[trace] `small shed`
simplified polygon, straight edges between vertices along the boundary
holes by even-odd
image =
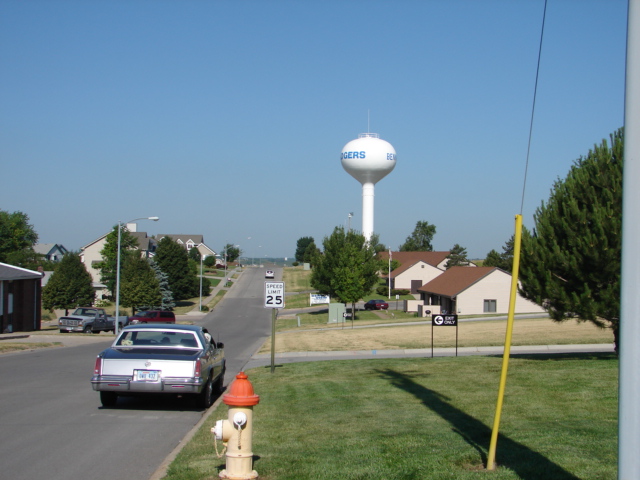
[[[42,273],[7,264],[0,262],[0,333],[5,333],[34,331],[41,329],[41,281],[43,277]]]

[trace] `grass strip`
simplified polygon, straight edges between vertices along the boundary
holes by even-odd
[[[457,358],[388,359],[320,362],[281,365],[273,375],[268,367],[247,371],[261,402],[254,408],[254,467],[264,480],[324,479],[383,480],[432,478],[446,480],[487,479],[485,465],[494,413],[501,362],[500,357],[461,357]],[[490,473],[492,479],[563,480],[615,479],[617,447],[617,358],[608,354],[513,356],[511,363],[497,452],[497,471]],[[210,431],[216,420],[227,417],[227,407],[222,403],[168,468],[166,480],[216,479],[226,460],[216,456]]]
[[[347,322],[344,327],[324,325],[325,329],[314,328],[310,321],[301,316],[301,324],[311,327],[296,329],[296,318],[285,319],[289,330],[276,334],[276,353],[307,351],[339,351],[362,350],[410,349],[431,348],[432,329],[430,324],[363,328],[351,328],[351,322]],[[571,320],[561,323],[554,322],[548,318],[515,319],[512,341],[512,345],[548,345],[613,343],[613,337],[610,329],[601,329],[590,323],[581,323]],[[506,320],[459,322],[458,335],[458,347],[479,346],[497,346],[504,345],[506,326]],[[456,327],[439,327],[433,330],[433,343],[435,348],[456,347]],[[270,352],[272,341],[268,338],[258,353]],[[367,323],[356,321],[355,326]],[[375,312],[367,312],[373,316]]]
[[[2,341],[0,344],[0,354],[28,350],[40,349],[43,348],[58,347],[62,346],[62,342],[55,342],[51,343],[47,342],[30,342],[26,343],[10,342]]]

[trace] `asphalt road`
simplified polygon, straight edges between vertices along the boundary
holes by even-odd
[[[113,341],[113,337],[102,333],[84,344],[71,347],[43,349],[0,356],[0,430],[2,434],[2,447],[0,451],[1,479],[6,480],[67,480],[71,479],[96,480],[123,478],[130,480],[147,480],[167,456],[202,417],[203,411],[196,408],[190,399],[172,399],[157,397],[151,399],[119,398],[117,408],[107,409],[101,407],[98,394],[91,389],[90,382],[96,355]],[[225,344],[227,363],[226,386],[270,333],[270,312],[263,307],[264,271],[260,269],[247,269],[214,311],[196,322],[204,325]]]

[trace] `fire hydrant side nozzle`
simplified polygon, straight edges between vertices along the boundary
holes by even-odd
[[[223,440],[226,444],[226,469],[220,472],[220,479],[254,479],[258,477],[257,472],[252,469],[253,456],[252,445],[252,429],[253,407],[259,403],[259,396],[254,393],[253,386],[244,372],[240,372],[229,388],[229,392],[223,396],[222,401],[229,406],[228,416],[227,420],[218,420],[211,430],[217,440]]]

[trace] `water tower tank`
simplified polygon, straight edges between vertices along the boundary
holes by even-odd
[[[396,152],[391,144],[381,139],[374,133],[359,134],[359,138],[347,143],[342,150],[341,157],[342,166],[347,172],[362,184],[363,208],[362,232],[366,239],[370,239],[373,232],[374,206],[374,185],[392,171],[396,164]]]

